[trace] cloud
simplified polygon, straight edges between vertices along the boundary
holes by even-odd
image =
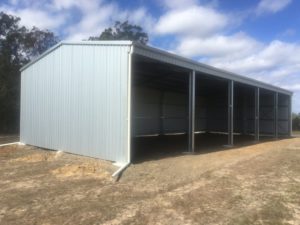
[[[113,24],[117,20],[123,21],[127,20],[143,27],[146,31],[151,32],[155,20],[148,12],[146,8],[142,7],[131,9],[121,9],[117,3],[101,0],[53,0],[49,1],[45,0],[36,1],[32,0],[11,0],[9,4],[0,5],[0,10],[13,15],[19,16],[21,19],[21,24],[30,27],[35,26],[44,29],[49,29],[56,32],[59,32],[64,39],[71,40],[80,40],[87,39],[91,36],[95,36],[100,35],[103,30]]]
[[[87,39],[91,36],[99,35],[111,22],[110,20],[112,15],[117,12],[116,6],[113,4],[98,5],[93,1],[87,1],[84,7],[76,8],[81,12],[81,16],[79,20],[76,24],[73,24],[66,29],[66,40],[80,40]],[[76,7],[77,3],[72,5],[67,5],[70,7]]]
[[[284,88],[288,89],[289,90],[296,91],[300,91],[300,82],[296,84],[293,84],[284,86]]]
[[[116,4],[112,3],[105,4],[95,5],[88,9],[81,9],[82,16],[77,24],[70,27],[67,31],[67,40],[77,40],[88,39],[88,37],[100,35],[102,31],[106,28],[110,26],[116,21],[123,21],[127,20],[132,23],[142,26],[149,33],[153,27],[154,20],[144,7],[139,8],[132,10],[121,10]]]
[[[158,34],[162,35],[171,34],[184,35],[202,37],[207,37],[211,35],[220,30],[226,26],[228,22],[228,18],[224,15],[211,8],[198,5],[193,5],[186,8],[177,8],[168,10],[165,14],[160,17],[154,30]]]
[[[256,9],[256,13],[260,15],[260,14],[267,13],[276,13],[282,10],[288,6],[292,1],[293,0],[261,0],[258,5]]]
[[[267,45],[262,45],[262,47],[258,49],[253,49],[251,53],[246,56],[238,58],[233,58],[229,56],[221,58],[219,57],[211,58],[210,63],[216,66],[224,68],[231,70],[238,71],[245,74],[252,74],[258,72],[266,72],[268,77],[269,77],[272,72],[273,77],[281,77],[292,73],[297,71],[300,67],[300,46],[297,44],[293,44],[275,40]]]
[[[72,8],[72,7],[76,6],[80,6],[80,4],[81,2],[77,0],[53,0],[53,4],[52,2],[53,7],[57,9],[57,10],[66,9]],[[88,1],[88,5],[89,3],[91,1]]]
[[[87,39],[91,36],[96,36],[100,35],[103,30],[108,27],[112,25],[116,20],[123,21],[128,20],[133,23],[142,26],[146,31],[150,31],[152,29],[154,21],[153,17],[150,15],[144,7],[128,10],[130,9],[121,9],[117,4],[113,2],[109,2],[92,0],[54,0],[52,5],[54,9],[59,10],[70,10],[75,9],[80,13],[78,21],[76,24],[73,24],[65,29],[65,35],[67,40],[80,40]]]
[[[172,9],[179,8],[183,8],[188,7],[192,5],[195,5],[199,2],[196,0],[166,0],[162,1],[163,5],[167,8]]]
[[[61,26],[65,21],[66,15],[50,13],[45,11],[41,9],[34,8],[16,9],[12,7],[11,7],[3,6],[5,7],[0,7],[0,11],[3,11],[9,14],[11,14],[17,16],[21,18],[20,24],[30,28],[31,27],[35,26],[42,29],[55,29]]]
[[[156,22],[152,15],[148,12],[146,8],[143,7],[139,8],[135,9],[137,10],[127,11],[127,18],[135,24],[142,25],[143,29],[149,33],[149,34],[152,33],[155,22]]]
[[[254,39],[241,32],[240,32],[230,36],[217,35],[206,38],[190,37],[183,38],[180,43],[177,49],[179,53],[189,57],[201,56],[210,57],[225,57],[229,56],[232,58],[238,57],[245,56],[253,52],[254,49],[258,49],[261,44]]]

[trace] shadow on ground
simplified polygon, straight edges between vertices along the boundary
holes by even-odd
[[[187,135],[165,135],[163,136],[158,136],[138,137],[132,139],[132,150],[133,148],[132,157],[133,163],[139,163],[144,162],[150,160],[159,160],[163,158],[170,157],[180,156],[187,153],[188,149],[188,139]],[[238,148],[255,145],[268,142],[272,142],[281,140],[284,138],[275,139],[269,136],[261,136],[259,142],[254,141],[254,137],[250,135],[234,135],[234,146],[230,147],[226,146],[228,136],[224,134],[214,134],[204,133],[202,134],[195,134],[195,152],[192,154],[204,154]]]

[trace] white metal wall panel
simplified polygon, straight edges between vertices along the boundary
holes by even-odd
[[[127,147],[128,135],[128,95],[128,73],[129,45],[97,45],[63,44],[27,67],[22,71],[21,84],[21,127],[20,138],[23,143],[56,150],[61,150],[77,154],[121,162],[128,162],[128,151]]]

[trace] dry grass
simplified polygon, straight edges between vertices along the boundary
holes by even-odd
[[[55,169],[50,172],[60,178],[79,177],[77,178],[88,177],[92,177],[99,178],[103,179],[104,178],[108,180],[112,179],[111,174],[108,170],[108,168],[103,165],[103,164],[95,162],[91,162],[93,163],[84,163],[76,165],[77,164],[68,164],[61,167]]]
[[[119,182],[115,182],[110,175],[116,168],[106,161],[92,159],[69,154],[52,152],[29,147],[11,146],[0,149],[0,224],[135,224],[210,224],[255,225],[268,224],[273,225],[300,224],[300,138],[291,139],[264,143],[246,147],[191,156],[185,155],[148,161],[132,165],[128,168]]]

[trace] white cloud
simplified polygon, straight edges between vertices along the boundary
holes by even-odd
[[[283,86],[283,87],[289,90],[296,91],[300,91],[300,82],[296,84],[294,84]]]
[[[219,57],[225,57],[230,56],[231,58],[245,56],[254,51],[252,50],[258,49],[260,45],[256,40],[252,38],[241,32],[240,32],[230,36],[217,35],[206,38],[190,37],[183,38],[180,43],[176,51],[188,57],[200,56]]]
[[[93,36],[98,35],[109,25],[111,17],[116,11],[117,10],[114,4],[101,5],[93,4],[92,0],[90,4],[86,4],[84,7],[80,8],[81,10],[82,15],[80,20],[77,24],[73,24],[68,28],[66,29],[67,37],[66,39],[71,40],[77,40],[88,39],[89,36]]]
[[[71,26],[67,31],[68,34],[67,39],[72,40],[78,40],[87,39],[91,36],[96,36],[100,35],[102,31],[106,28],[110,26],[117,20],[122,21],[128,20],[133,23],[142,26],[146,31],[150,32],[153,27],[154,19],[147,12],[145,8],[138,8],[134,10],[121,10],[116,4],[110,3],[112,4],[106,4],[90,6],[86,6],[82,11],[82,17],[78,24]]]
[[[258,5],[256,10],[257,14],[270,13],[276,13],[282,10],[288,6],[292,1],[293,0],[261,0]]]
[[[35,26],[42,29],[55,29],[61,26],[65,21],[65,15],[52,14],[41,9],[34,8],[16,9],[11,7],[3,6],[5,7],[0,7],[0,11],[3,11],[9,14],[11,14],[17,16],[21,18],[20,24],[29,27],[29,28]]]
[[[144,7],[131,11],[127,11],[128,16],[127,14],[128,19],[134,23],[135,24],[142,25],[143,29],[149,33],[149,34],[152,33],[155,22],[155,20],[148,12]]]
[[[152,34],[153,28],[156,21],[155,20],[153,16],[149,13],[145,7],[141,7],[131,10],[121,10],[119,7],[113,16],[113,20],[117,20],[122,21],[128,20],[131,23],[142,26],[143,29],[150,34]]]
[[[54,7],[58,10],[64,9],[68,9],[74,6],[79,6],[80,4],[80,2],[75,0],[53,0],[53,3],[52,3]]]
[[[10,4],[6,4],[0,6],[0,10],[13,15],[19,16],[21,19],[21,24],[29,27],[36,26],[42,29],[49,29],[55,31],[60,31],[64,38],[70,40],[80,40],[87,39],[91,36],[100,35],[103,30],[113,24],[116,19],[122,21],[127,20],[143,27],[149,32],[153,29],[154,19],[148,12],[146,8],[142,7],[134,9],[121,9],[115,2],[106,2],[103,0],[54,0],[50,1],[42,0],[38,1],[30,0],[11,0]],[[74,12],[77,12],[76,17],[74,17]]]
[[[228,18],[224,15],[211,8],[198,5],[193,5],[187,8],[173,9],[167,11],[164,15],[160,17],[157,24],[155,28],[156,33],[163,35],[166,34],[173,34],[195,36],[202,37],[206,37],[213,34],[226,26],[228,22]]]
[[[163,3],[164,6],[171,9],[178,8],[182,8],[180,9],[187,7],[192,6],[190,5],[195,5],[199,2],[196,0],[164,0]]]
[[[228,57],[218,58],[220,57],[211,58],[210,63],[216,66],[232,70],[242,72],[240,73],[250,74],[261,71],[267,71],[269,74],[265,76],[270,76],[271,72],[275,76],[279,77],[285,75],[287,75],[296,70],[300,67],[300,46],[296,44],[287,43],[276,40],[267,45],[263,45],[260,49],[255,49],[245,57],[236,58]]]

